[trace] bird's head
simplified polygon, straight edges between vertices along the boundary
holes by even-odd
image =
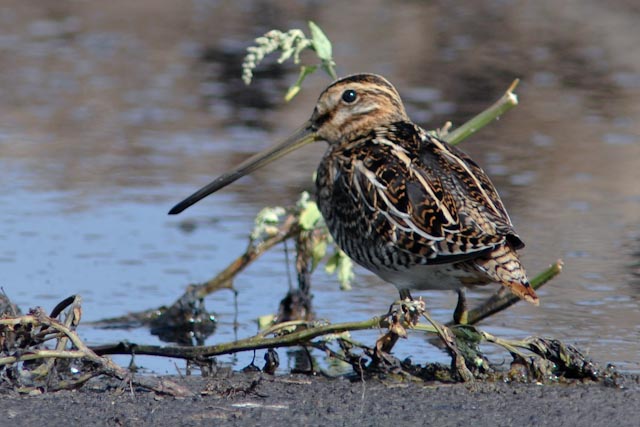
[[[356,74],[337,80],[324,90],[320,96],[310,119],[295,133],[280,143],[257,154],[246,160],[232,170],[222,175],[172,208],[169,214],[178,214],[200,200],[259,168],[311,142],[323,140],[331,144],[338,144],[358,134],[365,134],[374,128],[398,121],[407,120],[406,112],[396,89],[383,77],[373,74]]]
[[[309,123],[318,138],[334,144],[352,137],[356,134],[368,133],[373,128],[408,119],[400,97],[394,86],[382,77],[374,74],[356,74],[338,80],[325,89],[319,98]]]

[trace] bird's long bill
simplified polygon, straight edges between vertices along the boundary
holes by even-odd
[[[251,157],[243,162],[234,169],[220,176],[212,182],[199,190],[176,205],[169,212],[170,215],[177,214],[209,195],[230,184],[242,177],[291,152],[309,143],[316,141],[318,138],[310,124],[307,124],[285,140],[278,144],[266,150]]]

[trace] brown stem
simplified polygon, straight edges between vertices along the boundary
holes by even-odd
[[[215,277],[199,286],[196,291],[195,296],[198,298],[203,298],[209,294],[219,289],[228,288],[230,289],[233,278],[261,255],[274,246],[286,240],[294,235],[298,232],[298,227],[297,218],[293,215],[289,215],[281,226],[276,234],[257,245],[250,245],[246,251]]]
[[[342,333],[348,331],[383,328],[388,326],[386,319],[375,317],[365,321],[323,325],[306,328],[287,334],[269,338],[259,335],[232,342],[208,346],[189,347],[183,346],[167,346],[141,345],[125,342],[121,342],[116,344],[92,347],[97,354],[130,354],[162,356],[189,359],[198,359],[243,351],[302,345],[319,336]]]

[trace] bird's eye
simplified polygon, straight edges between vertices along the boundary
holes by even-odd
[[[357,98],[357,94],[354,90],[350,89],[345,91],[344,91],[342,95],[342,100],[347,103],[353,103]]]

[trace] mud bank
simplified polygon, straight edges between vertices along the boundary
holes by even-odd
[[[96,380],[79,390],[29,396],[21,396],[5,389],[0,400],[0,413],[4,414],[2,424],[17,426],[34,426],[46,420],[48,426],[77,425],[135,426],[145,425],[164,426],[189,426],[210,425],[223,426],[318,425],[347,426],[353,425],[380,426],[386,425],[491,426],[533,425],[540,426],[636,426],[640,400],[640,377],[627,375],[621,379],[622,388],[608,387],[601,384],[554,384],[550,385],[490,383],[462,384],[406,384],[376,380],[354,381],[296,375],[278,376],[225,372],[213,378],[190,377],[170,379],[193,390],[194,396],[189,398],[164,397],[144,391],[122,388],[109,380]]]

